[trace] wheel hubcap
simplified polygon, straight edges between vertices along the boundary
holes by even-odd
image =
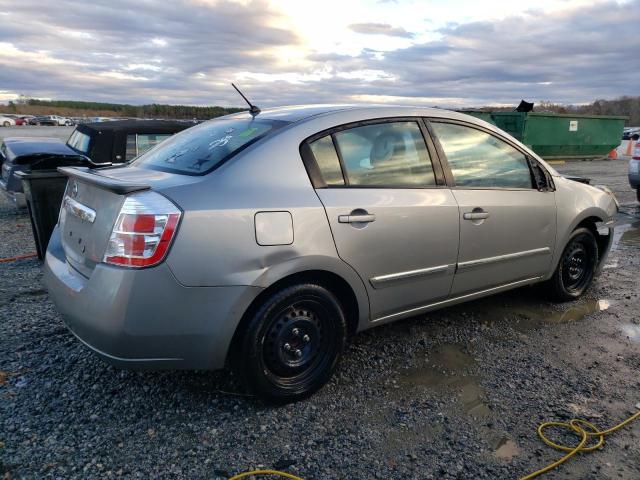
[[[567,251],[563,260],[564,266],[564,283],[566,288],[570,290],[578,290],[584,286],[588,279],[591,266],[588,252],[586,247],[581,242],[574,242]]]
[[[268,330],[264,347],[265,360],[269,368],[281,375],[293,375],[307,367],[318,355],[322,338],[322,326],[317,315],[309,308],[295,308],[291,307],[280,314]]]

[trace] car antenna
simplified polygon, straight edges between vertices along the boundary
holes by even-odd
[[[250,107],[249,112],[249,113],[255,117],[257,115],[261,112],[260,108],[259,108],[251,103],[247,98],[239,89],[234,83],[230,83],[233,87],[240,95]]]

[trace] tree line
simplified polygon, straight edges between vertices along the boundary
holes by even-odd
[[[55,113],[60,109],[61,114],[74,115],[71,111],[78,111],[77,116],[90,116],[92,112],[103,112],[108,115],[123,117],[177,119],[196,119],[203,120],[241,111],[247,108],[239,108],[215,106],[199,106],[158,104],[136,105],[112,103],[65,100],[42,100],[23,97],[14,102],[9,102],[9,110],[19,113],[33,113],[33,109],[40,109]],[[640,96],[624,96],[611,100],[599,99],[589,104],[573,105],[558,104],[553,102],[543,101],[536,104],[533,111],[546,112],[589,115],[613,115],[628,116],[627,125],[632,126],[640,126]],[[480,110],[512,110],[512,107],[494,107],[486,106]],[[21,107],[27,106],[29,111]]]
[[[629,117],[625,124],[628,126],[640,126],[640,96],[622,96],[612,100],[599,99],[589,104],[573,105],[566,105],[545,101],[537,103],[534,107],[534,112],[549,112],[565,114],[586,115],[600,115],[623,116]],[[482,110],[514,110],[510,107],[508,108],[502,107],[497,108],[487,107],[483,107]]]
[[[44,100],[24,98],[14,102],[9,102],[9,109],[17,111],[22,106],[62,109],[70,109],[84,112],[91,111],[112,112],[119,117],[151,118],[160,119],[196,119],[203,120],[241,111],[247,108],[233,108],[217,106],[200,106],[156,104],[138,105],[67,100]]]

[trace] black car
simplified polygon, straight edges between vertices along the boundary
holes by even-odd
[[[19,172],[31,172],[35,170],[54,170],[60,166],[83,166],[92,167],[127,162],[175,133],[188,128],[192,124],[173,121],[155,120],[150,121],[134,120],[124,120],[78,125],[66,142],[55,138],[7,138],[0,146],[0,161],[2,172],[0,180],[0,191],[4,191],[18,206],[25,206],[25,200],[20,179],[15,174]]]

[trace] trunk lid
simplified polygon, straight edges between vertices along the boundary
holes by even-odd
[[[69,177],[62,204],[59,220],[59,227],[62,244],[68,263],[85,277],[89,277],[97,264],[102,262],[112,230],[117,219],[126,196],[147,190],[160,190],[164,187],[175,186],[177,182],[188,183],[194,179],[184,176],[131,167],[121,167],[98,169],[60,167],[59,171]]]

